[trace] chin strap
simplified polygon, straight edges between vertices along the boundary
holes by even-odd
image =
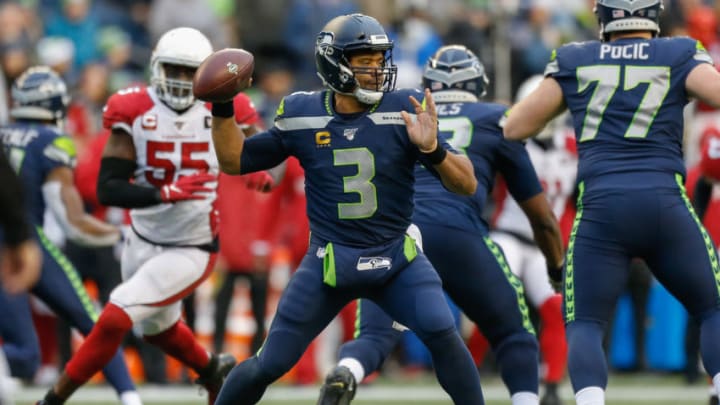
[[[371,91],[363,89],[359,87],[351,94],[359,101],[364,104],[370,105],[374,105],[382,99],[384,92]]]

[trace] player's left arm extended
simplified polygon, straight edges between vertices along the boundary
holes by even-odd
[[[71,168],[62,166],[54,169],[50,172],[42,188],[43,196],[48,207],[59,224],[68,237],[75,242],[87,246],[112,246],[119,240],[121,235],[119,229],[114,226],[99,220],[85,212],[82,200],[79,193],[75,187],[73,179],[73,173]]]
[[[558,222],[550,206],[544,193],[540,193],[520,203],[519,204],[530,222],[533,232],[534,239],[546,259],[548,268],[561,268],[564,258],[564,250],[562,238]]]
[[[540,133],[546,124],[566,109],[561,87],[556,80],[550,77],[546,77],[532,93],[513,106],[508,110],[506,119],[503,125],[504,138],[512,140],[523,140]]]

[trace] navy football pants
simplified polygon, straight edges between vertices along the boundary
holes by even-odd
[[[476,405],[483,403],[478,374],[471,357],[455,328],[454,321],[444,296],[439,278],[423,254],[418,254],[416,258],[381,285],[350,288],[334,288],[323,283],[323,261],[315,255],[320,245],[311,244],[307,254],[285,290],[263,347],[259,353],[235,367],[227,378],[215,405],[240,405],[257,403],[268,385],[286,373],[298,360],[310,343],[349,301],[362,297],[374,301],[393,318],[412,329],[431,351],[439,382],[457,404]]]
[[[578,210],[567,254],[564,294],[564,309],[567,328],[569,373],[575,391],[590,386],[606,387],[607,383],[607,366],[602,347],[602,336],[615,305],[626,284],[630,261],[636,257],[644,259],[659,282],[684,305],[691,316],[701,324],[701,352],[705,366],[711,376],[720,372],[720,351],[716,350],[720,337],[720,322],[719,299],[720,271],[713,243],[694,212],[683,188],[682,179],[678,174],[675,184],[643,189],[594,189],[581,184],[578,200]]]
[[[49,241],[41,231],[37,235],[43,254],[43,262],[41,276],[37,284],[31,290],[32,294],[44,302],[59,317],[67,321],[70,326],[75,328],[85,336],[90,332],[97,318],[97,314],[77,272],[60,250]],[[32,378],[39,365],[40,351],[38,340],[32,321],[28,295],[8,296],[0,288],[0,330],[3,340],[3,347],[13,376],[27,379]],[[118,351],[102,372],[118,393],[135,389],[130,377],[121,351]]]
[[[424,252],[442,279],[444,289],[461,310],[475,323],[486,337],[494,351],[503,379],[511,394],[523,391],[538,392],[538,346],[529,317],[521,282],[510,270],[500,248],[488,237],[445,226],[416,223],[422,232]],[[401,332],[393,328],[393,319],[384,313],[378,306],[367,300],[362,300],[360,304],[359,336],[341,347],[339,358],[351,357],[359,360],[368,374],[378,369],[397,343]]]

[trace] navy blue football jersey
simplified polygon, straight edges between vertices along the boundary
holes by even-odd
[[[273,167],[291,155],[297,157],[305,172],[308,219],[313,236],[324,240],[352,246],[371,246],[395,239],[404,234],[410,223],[413,207],[414,168],[416,161],[425,159],[409,138],[400,111],[406,111],[413,115],[415,110],[409,100],[410,94],[423,103],[424,94],[416,90],[398,90],[384,95],[380,102],[365,112],[349,115],[336,113],[333,109],[331,91],[299,92],[287,96],[280,105],[273,128],[246,139],[241,159],[241,171],[245,173]],[[437,175],[428,162],[429,170]]]
[[[683,108],[689,102],[684,83],[690,71],[700,63],[712,63],[711,59],[700,43],[692,38],[677,37],[648,39],[629,38],[606,42],[592,41],[565,45],[555,51],[544,73],[556,79],[561,86],[565,102],[572,115],[578,144],[579,160],[578,177],[580,181],[596,180],[598,184],[617,186],[634,183],[631,176],[605,176],[637,172],[685,173],[682,151],[683,123]]]
[[[542,192],[542,188],[523,143],[505,140],[499,123],[507,108],[501,104],[469,102],[437,104],[440,134],[445,137],[451,146],[468,157],[472,162],[478,183],[477,190],[473,196],[463,196],[448,192],[436,178],[423,167],[416,166],[416,186],[414,222],[421,223],[440,223],[449,226],[483,234],[488,233],[488,226],[482,215],[488,195],[494,184],[496,173],[502,174],[508,186],[509,191],[515,200],[521,202]]]
[[[42,187],[49,173],[54,169],[60,166],[75,167],[76,161],[76,152],[73,141],[68,137],[63,135],[54,127],[43,125],[22,122],[0,128],[0,138],[9,161],[18,174],[24,188],[26,211],[32,224],[42,226],[45,209],[45,203],[42,193]]]

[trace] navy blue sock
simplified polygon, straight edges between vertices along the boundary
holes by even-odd
[[[424,337],[423,341],[431,353],[435,370],[440,384],[450,396],[455,404],[472,405],[485,405],[481,389],[478,371],[466,346],[455,330],[455,328],[447,331]]]
[[[494,350],[496,361],[500,369],[502,378],[505,384],[512,395],[518,392],[529,392],[538,393],[538,383],[539,379],[538,374],[538,342],[534,335],[526,331],[521,333],[516,333],[509,336],[502,340]]]
[[[109,384],[111,384],[118,394],[128,391],[135,391],[135,386],[130,377],[128,369],[123,356],[122,351],[117,351],[111,360],[102,370]]]
[[[720,372],[720,351],[717,344],[720,340],[720,311],[716,310],[709,316],[702,320],[700,327],[700,348],[703,364],[709,375],[713,377]]]
[[[588,321],[580,321],[576,320],[568,324],[566,330],[566,334],[568,342],[568,370],[573,388],[574,392],[590,386],[600,387],[604,389],[607,385],[608,377],[608,373],[606,360],[602,345],[603,331],[603,327],[600,323]]]

